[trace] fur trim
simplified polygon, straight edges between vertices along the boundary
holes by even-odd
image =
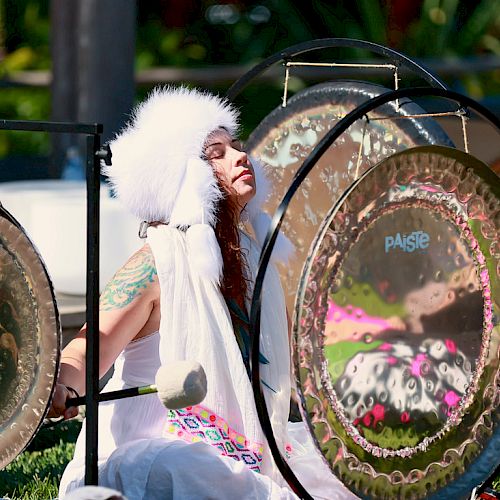
[[[215,223],[216,202],[221,195],[211,167],[202,157],[204,144],[208,135],[218,128],[224,127],[233,135],[237,132],[238,112],[226,101],[211,94],[185,88],[164,87],[155,89],[146,100],[134,110],[130,124],[110,143],[112,154],[112,165],[103,167],[103,173],[107,175],[118,197],[131,212],[142,220],[168,222],[172,225],[181,227],[203,222]]]
[[[158,221],[168,223],[174,227],[189,227],[187,234],[188,245],[193,264],[200,274],[215,282],[219,282],[222,274],[222,257],[215,235],[209,226],[215,227],[218,201],[222,195],[212,168],[203,158],[203,149],[207,136],[216,129],[223,127],[232,135],[236,135],[238,124],[238,113],[228,102],[212,94],[180,87],[155,88],[144,102],[134,110],[130,123],[110,144],[112,155],[112,166],[103,165],[103,169],[120,201],[139,219],[150,222]],[[257,192],[246,208],[260,245],[262,244],[271,220],[259,209],[267,199],[270,189],[263,167],[257,159],[250,159],[254,167]],[[294,246],[280,232],[272,257],[287,261]]]
[[[216,214],[218,202],[222,195],[212,168],[208,163],[199,158],[190,158],[187,162],[184,178],[180,186],[170,218],[171,225],[188,226],[200,223],[206,223],[214,227],[216,222]]]

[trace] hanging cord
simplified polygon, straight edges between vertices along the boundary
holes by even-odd
[[[285,63],[285,75],[284,88],[284,92],[282,100],[282,107],[286,107],[287,103],[287,99],[288,85],[290,74],[290,68],[289,63]]]
[[[393,64],[380,64],[358,63],[320,63],[302,62],[290,61],[286,62],[287,66],[299,66],[322,67],[336,67],[359,68],[364,68],[362,67],[371,68],[388,68],[394,70],[398,68]]]
[[[399,83],[400,79],[398,75],[398,68],[399,67],[395,66],[394,71],[394,90],[398,90],[399,88]],[[396,99],[396,111],[399,111],[400,107],[399,103],[399,99]]]
[[[317,63],[293,61],[287,61],[285,64],[285,70],[284,91],[282,101],[282,107],[287,107],[287,97],[290,74],[290,69],[292,66],[309,67],[334,67],[357,68],[384,68],[393,70],[395,74],[395,87],[397,90],[397,82],[399,79],[397,75],[397,66],[393,64],[380,64],[358,63]]]
[[[402,119],[423,118],[428,117],[442,117],[451,116],[460,117],[462,125],[462,130],[464,146],[464,151],[469,154],[469,149],[467,129],[468,117],[467,111],[462,108],[456,111],[429,113],[416,114],[406,115],[384,116],[374,116],[370,117],[371,122],[372,121],[395,120]]]
[[[383,116],[373,116],[369,118],[371,122],[372,121],[394,120],[401,119],[421,118],[430,117],[438,117],[453,116],[460,117],[463,113],[462,109],[457,111],[444,112],[432,113],[428,113],[405,115]]]
[[[464,146],[464,152],[469,153],[468,139],[467,130],[467,123],[469,118],[468,118],[466,110],[462,109],[458,112],[458,113],[461,119],[462,125],[462,130]]]
[[[365,114],[364,119],[364,121],[361,140],[358,152],[356,167],[354,179],[356,181],[359,177],[359,170],[361,165],[364,146],[364,142],[365,138],[366,130],[369,120],[367,116]]]

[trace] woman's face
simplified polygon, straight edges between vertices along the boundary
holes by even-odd
[[[242,149],[241,143],[235,139],[226,131],[222,130],[218,130],[209,135],[205,148],[205,156],[214,169],[218,176],[225,185],[226,190],[230,196],[234,196],[239,206],[243,208],[256,193],[256,188],[254,172],[247,155]]]

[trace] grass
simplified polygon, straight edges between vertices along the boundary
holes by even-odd
[[[58,486],[62,474],[66,465],[73,456],[74,446],[81,424],[77,419],[62,423],[55,427],[41,429],[25,451],[0,472],[0,495],[15,500],[43,500],[56,499],[58,492]]]

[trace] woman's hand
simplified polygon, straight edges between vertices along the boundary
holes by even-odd
[[[48,418],[55,418],[63,416],[65,420],[72,418],[77,416],[79,412],[77,407],[72,406],[67,408],[66,403],[67,400],[76,396],[74,392],[64,385],[59,383],[57,383],[54,390],[51,406],[47,415]]]

